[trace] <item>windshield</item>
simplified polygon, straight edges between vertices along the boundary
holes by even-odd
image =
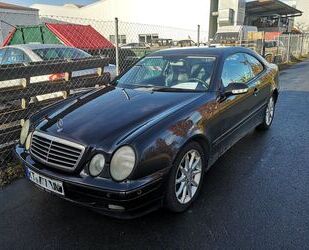
[[[37,54],[39,57],[45,61],[46,60],[73,59],[77,59],[88,58],[92,56],[81,50],[73,48],[43,48],[41,49],[36,49],[32,51]]]
[[[153,90],[158,90],[162,89],[167,90],[177,90],[204,91],[208,90],[213,72],[214,69],[215,57],[207,57],[185,56],[177,57],[174,56],[170,57],[146,57],[140,61],[121,77],[117,81],[117,87],[141,88],[139,87],[153,88]]]
[[[239,36],[240,34],[236,32],[229,32],[227,33],[217,33],[215,36],[213,41],[217,43],[223,43],[234,42],[239,41]]]

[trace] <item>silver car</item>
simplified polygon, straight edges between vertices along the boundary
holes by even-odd
[[[51,60],[68,59],[79,59],[92,57],[91,55],[79,49],[62,45],[49,44],[24,44],[18,45],[7,46],[0,49],[0,65],[19,64],[23,63],[25,64],[31,62],[38,62]],[[60,80],[66,77],[64,73],[60,73],[58,74],[46,75],[33,77],[30,79],[30,83],[33,83],[45,81],[51,81]],[[0,88],[14,87],[16,86],[23,85],[25,79],[17,79],[9,81],[0,82]],[[98,69],[93,69],[83,70],[72,72],[72,77],[82,76],[96,74]],[[116,69],[115,65],[110,64],[104,68],[104,72],[110,73],[111,79],[115,78],[116,74]]]

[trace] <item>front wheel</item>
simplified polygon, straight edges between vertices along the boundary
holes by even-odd
[[[173,167],[171,171],[167,185],[165,200],[165,205],[170,211],[177,212],[183,212],[188,209],[193,202],[197,197],[200,191],[203,179],[205,169],[206,157],[201,146],[197,142],[192,142],[185,146],[181,151],[176,159]]]
[[[275,110],[275,100],[273,96],[269,99],[264,115],[264,118],[262,123],[257,127],[260,130],[268,130],[271,126],[274,118]]]

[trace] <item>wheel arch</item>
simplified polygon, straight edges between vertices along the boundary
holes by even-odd
[[[276,104],[279,96],[279,92],[278,89],[274,89],[273,94],[272,94],[275,99],[275,102]]]
[[[184,147],[185,148],[189,143],[193,142],[197,143],[201,146],[206,157],[205,162],[207,167],[210,158],[211,146],[210,141],[205,135],[201,134],[197,134],[192,136],[185,141],[184,142],[179,149],[173,160],[173,164],[176,158],[177,160],[177,157]]]

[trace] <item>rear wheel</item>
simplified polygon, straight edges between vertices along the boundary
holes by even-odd
[[[265,59],[268,61],[266,62],[273,63],[273,56],[270,54],[269,54],[265,56]]]
[[[192,142],[183,148],[179,154],[171,171],[167,185],[166,195],[165,200],[165,204],[168,209],[174,212],[182,212],[188,209],[197,197],[200,191],[203,179],[204,172],[205,166],[205,154],[201,146],[197,142]]]
[[[268,130],[271,126],[274,118],[275,110],[275,100],[273,95],[269,100],[267,106],[265,110],[264,118],[263,121],[258,127],[259,130]]]

